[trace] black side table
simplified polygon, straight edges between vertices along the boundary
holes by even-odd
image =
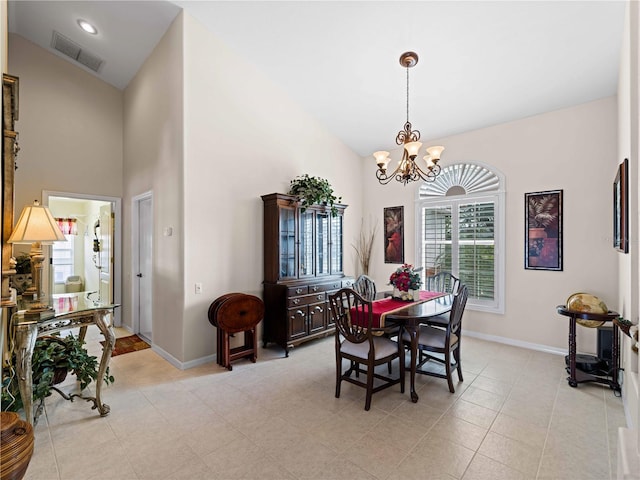
[[[565,305],[560,305],[556,307],[559,314],[565,316],[570,317],[569,332],[569,371],[568,384],[572,387],[577,387],[578,383],[594,382],[607,385],[614,390],[621,390],[621,386],[618,382],[619,358],[619,345],[618,326],[613,320],[619,317],[618,313],[613,311],[609,311],[605,314],[600,314],[568,310]],[[590,374],[576,368],[576,319],[592,320],[613,323],[612,365],[607,376]]]

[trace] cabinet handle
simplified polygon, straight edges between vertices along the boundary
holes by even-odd
[[[297,316],[305,317],[305,315],[303,311],[301,310],[297,310],[296,313]]]
[[[317,312],[322,313],[323,311],[322,307],[318,306],[316,306],[315,309]]]
[[[300,303],[300,299],[296,298],[292,300],[292,303],[296,305],[298,305]]]
[[[324,299],[324,295],[320,294],[318,296],[317,294],[317,298],[318,300],[322,300]]]
[[[301,294],[302,293],[302,289],[301,288],[297,288],[296,291],[297,294]]]
[[[319,287],[316,286],[312,287],[313,291],[314,292],[315,292],[319,289],[317,288]]]

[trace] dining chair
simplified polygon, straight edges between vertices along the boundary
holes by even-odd
[[[355,290],[348,288],[344,288],[329,296],[332,313],[336,324],[335,341],[336,363],[336,388],[335,397],[340,398],[341,384],[343,380],[362,387],[366,389],[365,411],[370,409],[372,394],[399,383],[403,394],[405,383],[404,347],[400,341],[396,342],[384,336],[377,335],[372,325],[373,318],[371,301],[364,298]],[[388,363],[397,358],[399,362],[399,376],[395,378],[375,372],[375,367]],[[343,371],[343,360],[349,360],[349,368]],[[358,373],[366,374],[366,382],[359,380]],[[374,387],[374,379],[380,380],[379,384]],[[355,372],[356,376],[352,377]]]
[[[467,286],[463,284],[454,298],[449,321],[445,328],[421,323],[417,335],[419,357],[416,372],[418,373],[447,379],[450,392],[454,394],[455,390],[452,379],[452,370],[456,368],[459,381],[463,381],[461,366],[461,329],[462,319],[468,296]],[[421,368],[430,360],[445,364],[445,374],[427,370]],[[410,346],[412,340],[406,330],[402,335],[402,340],[405,346]],[[435,356],[434,353],[443,356]]]
[[[425,289],[429,291],[445,292],[447,293],[456,294],[460,285],[460,280],[449,272],[443,271],[425,278]]]
[[[377,291],[375,281],[369,276],[363,274],[358,277],[354,283],[353,289],[358,293],[366,300],[372,301],[376,299],[376,295]],[[399,327],[388,327],[384,333],[384,335],[390,338],[397,337],[399,331]],[[388,364],[388,373],[392,374],[392,364],[390,360]],[[359,374],[356,369],[356,376],[359,376]]]
[[[377,291],[376,286],[374,280],[370,277],[362,273],[356,280],[353,285],[353,289],[361,295],[365,299],[371,301],[375,300],[376,295]]]
[[[450,293],[454,295],[458,293],[461,283],[459,279],[448,271],[443,271],[425,278],[425,289],[429,291]],[[446,327],[449,322],[450,317],[450,313],[447,313],[432,317],[425,323],[437,326]]]

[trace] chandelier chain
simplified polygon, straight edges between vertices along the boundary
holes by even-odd
[[[406,93],[406,108],[407,124],[409,121],[409,68],[407,65],[406,70],[406,82],[407,86]]]

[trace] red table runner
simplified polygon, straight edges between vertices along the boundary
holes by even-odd
[[[398,300],[391,297],[373,301],[372,304],[372,328],[384,328],[385,320],[386,315],[392,313],[408,308],[414,305],[426,302],[439,297],[447,295],[445,292],[419,291],[420,299],[415,301],[408,301]],[[352,309],[351,314],[353,323],[359,324],[360,312],[356,312]]]

